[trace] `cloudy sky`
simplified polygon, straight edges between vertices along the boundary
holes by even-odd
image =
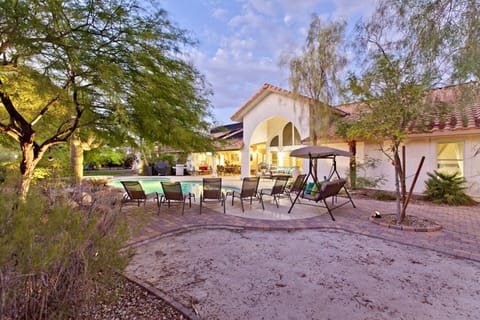
[[[324,22],[339,19],[346,20],[351,27],[362,16],[366,17],[374,10],[375,0],[159,0],[162,7],[168,11],[170,19],[180,27],[188,30],[199,43],[189,54],[196,67],[205,75],[215,94],[211,99],[215,118],[218,124],[226,124],[231,122],[230,117],[240,107],[266,82],[289,90],[288,69],[280,65],[281,57],[302,47],[313,13],[317,13]]]

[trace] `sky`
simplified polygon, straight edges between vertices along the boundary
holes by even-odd
[[[231,123],[230,117],[252,96],[266,83],[290,90],[288,78],[289,73],[288,68],[280,63],[281,58],[292,54],[303,46],[310,22],[314,13],[326,22],[342,19],[351,27],[362,17],[368,17],[373,11],[377,0],[200,0],[160,0],[160,5],[166,10],[171,21],[181,28],[188,30],[191,37],[197,40],[198,44],[185,53],[206,79],[214,93],[211,99],[215,123],[221,125]]]

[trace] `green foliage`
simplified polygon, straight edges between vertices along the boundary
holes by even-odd
[[[65,188],[55,189],[48,185],[33,187],[28,197],[23,201],[18,198],[12,184],[2,184],[0,192],[0,279],[0,319],[68,319],[78,318],[78,314],[91,303],[95,303],[95,295],[114,283],[124,269],[128,261],[128,256],[119,254],[127,239],[127,226],[118,210],[110,205],[100,205],[100,200],[86,207],[79,206],[71,201],[72,196],[67,194]],[[104,193],[99,199],[113,199]]]
[[[155,3],[125,0],[113,1],[98,0],[93,3],[89,1],[8,1],[0,2],[0,32],[1,36],[0,77],[0,144],[9,139],[8,145],[18,147],[22,144],[22,165],[20,169],[24,178],[20,190],[23,198],[27,192],[34,168],[52,146],[67,142],[73,133],[81,127],[86,137],[92,134],[111,144],[140,138],[144,140],[187,150],[209,144],[211,140],[204,134],[208,131],[209,101],[210,91],[202,75],[191,63],[184,60],[183,49],[194,44],[185,31],[176,27],[168,18],[166,12]]]
[[[177,163],[175,163],[175,159],[174,155],[173,155],[169,153],[163,153],[159,156],[159,160],[165,161],[169,163],[172,167],[173,166]],[[184,163],[186,162],[181,162]]]
[[[373,176],[369,175],[369,171],[376,168],[381,160],[369,157],[365,157],[362,163],[357,163],[356,168],[357,175],[356,180],[356,188],[377,188],[385,183],[385,179],[384,175],[377,176]]]
[[[438,62],[440,69],[449,73],[444,78],[450,77],[454,80],[465,81],[480,81],[480,66],[478,62],[480,58],[480,4],[478,0],[440,0],[434,1],[414,0],[406,1],[388,0],[386,5],[398,12],[397,19],[401,21],[407,35],[413,39],[418,39],[411,44],[419,52],[422,65],[425,61]]]
[[[378,191],[374,192],[373,196],[376,200],[385,201],[391,201],[396,200],[396,196],[390,192],[381,191]]]
[[[132,174],[132,170],[130,169],[123,169],[125,170],[120,169],[117,169],[113,170],[90,170],[84,171],[84,175],[85,177],[94,176],[108,176],[127,175]]]
[[[7,174],[7,168],[0,165],[0,184],[4,182],[5,182]]]
[[[112,148],[108,146],[102,146],[102,147],[85,152],[84,163],[90,165],[94,165],[98,168],[105,167],[113,167],[124,166],[125,162],[126,162],[127,158],[124,151],[117,148]]]
[[[429,179],[425,182],[426,188],[425,193],[428,199],[435,203],[442,203],[455,206],[460,205],[472,205],[476,203],[470,196],[466,194],[464,185],[466,181],[463,177],[459,176],[459,172],[451,173],[445,173],[438,171],[434,171],[434,173],[427,173]]]

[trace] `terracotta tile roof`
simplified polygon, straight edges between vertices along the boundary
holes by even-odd
[[[287,96],[295,98],[296,94],[291,91],[284,89],[278,87],[267,83],[266,83],[252,96],[229,118],[233,121],[237,121],[241,122],[243,120],[243,116],[249,109],[253,107],[266,97],[269,93],[278,93],[282,95]],[[302,95],[297,95],[297,98],[307,101],[312,101],[312,99],[306,96]],[[346,115],[347,113],[340,109],[334,109],[342,115]]]
[[[432,113],[420,120],[410,123],[408,128],[411,134],[426,133],[461,130],[480,129],[480,95],[476,82],[471,84],[451,86],[431,90],[426,98],[431,107]],[[363,106],[360,102],[341,105],[335,107],[355,117],[354,112]],[[447,112],[443,113],[436,111],[443,108],[448,108]],[[465,87],[474,89],[467,91],[462,91]]]
[[[472,91],[460,91],[466,86],[453,86],[432,90],[428,97],[429,101],[432,105],[432,110],[435,110],[435,106],[443,106],[451,109],[445,114],[439,115],[434,113],[423,121],[429,131],[433,132],[438,131],[453,130],[480,129],[480,95],[475,86],[479,84],[468,84],[467,87],[473,87]],[[415,132],[415,125],[413,122],[410,126],[411,131]]]

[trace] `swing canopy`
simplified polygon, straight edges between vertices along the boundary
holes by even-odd
[[[347,151],[342,150],[324,146],[307,146],[292,151],[290,155],[292,157],[319,159],[320,158],[328,158],[336,156],[341,156],[350,157],[351,153]]]

